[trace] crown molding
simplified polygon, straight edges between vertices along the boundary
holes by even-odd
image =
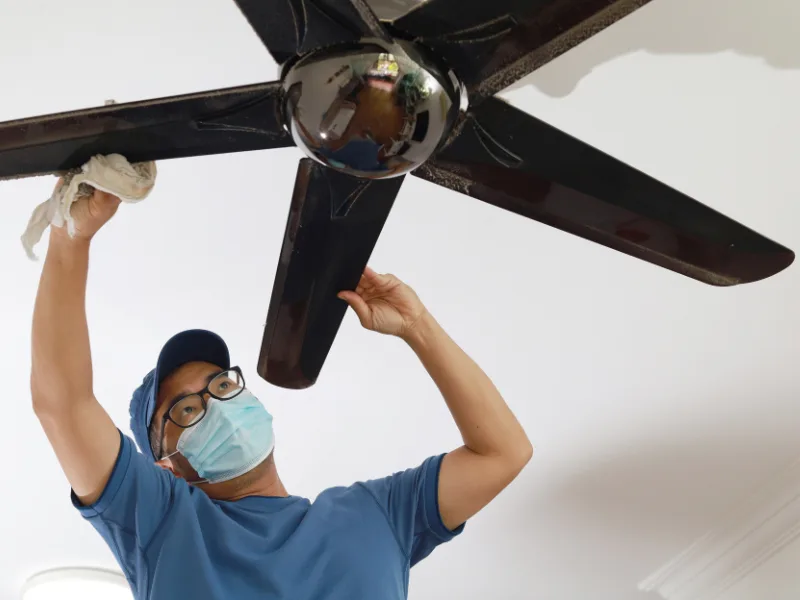
[[[657,593],[666,600],[711,600],[744,578],[794,540],[800,535],[800,459],[789,467],[757,488],[744,500],[723,516],[712,529],[640,583],[639,590]]]

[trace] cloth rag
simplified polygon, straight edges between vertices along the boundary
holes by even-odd
[[[75,224],[70,211],[73,203],[83,197],[91,196],[93,188],[117,196],[125,203],[135,203],[145,199],[153,189],[157,175],[156,162],[148,162],[132,164],[120,154],[95,155],[80,168],[69,171],[63,175],[63,183],[55,189],[51,197],[34,210],[21,240],[28,257],[33,260],[38,259],[32,249],[40,240],[48,226],[62,227],[66,224],[69,235],[75,237]]]

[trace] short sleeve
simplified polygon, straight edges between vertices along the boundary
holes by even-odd
[[[439,455],[428,459],[418,467],[399,472],[385,478],[368,481],[363,484],[373,496],[384,511],[404,552],[408,557],[412,566],[427,556],[439,545],[449,541],[462,532],[464,524],[451,531],[444,525],[439,511],[438,498],[439,472],[444,455]]]
[[[161,524],[170,508],[176,479],[169,472],[156,466],[137,450],[130,438],[120,433],[121,442],[117,459],[106,487],[97,501],[90,505],[84,506],[72,491],[71,497],[73,505],[98,531],[110,547],[132,584],[135,577],[136,564]]]

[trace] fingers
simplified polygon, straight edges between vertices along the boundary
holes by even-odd
[[[385,285],[388,281],[390,276],[380,274],[375,271],[368,266],[366,266],[362,276],[362,282],[366,282],[366,284],[373,286],[378,286]]]
[[[359,281],[355,290],[356,293],[362,296],[366,293],[372,292],[376,284],[375,278],[377,275],[373,270],[368,267],[366,267]]]
[[[362,280],[376,286],[384,286],[400,281],[395,275],[389,274],[382,274],[378,273],[368,266],[364,270],[362,277]]]
[[[395,276],[388,274],[379,274],[369,267],[365,267],[364,271],[355,290],[355,291],[362,299],[368,303],[373,300],[381,297],[392,290],[397,285],[401,283]]]
[[[385,286],[392,281],[392,276],[378,273],[368,266],[364,270],[359,285],[368,288],[372,288]]]
[[[345,301],[353,309],[362,325],[367,328],[370,321],[370,310],[365,300],[356,292],[346,291],[342,291],[336,296]]]

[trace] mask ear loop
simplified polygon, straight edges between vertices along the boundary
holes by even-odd
[[[172,459],[170,458],[173,456],[179,453],[181,451],[177,450],[176,451],[168,455],[161,458],[158,462],[162,461],[161,460]],[[170,464],[171,463],[173,462],[170,460]]]
[[[211,482],[207,479],[202,479],[195,481],[186,481],[187,484],[191,485],[195,485],[209,483]],[[171,457],[181,452],[177,449],[176,451],[164,457],[160,460],[170,459],[170,463],[174,470],[174,465],[171,460]]]
[[[180,453],[180,449],[176,449],[173,453],[163,457],[160,460],[170,459],[170,464],[173,470],[176,468],[171,458],[173,456]],[[201,479],[196,481],[190,482],[185,480],[187,484],[191,485],[195,485],[207,483],[211,482],[207,479]],[[180,445],[182,439],[186,434],[187,438],[195,428],[190,429],[186,430],[182,433],[180,439],[179,437],[178,445]],[[162,448],[164,441],[162,438]]]
[[[170,471],[174,475],[175,466],[171,458],[172,457],[180,453],[180,449],[176,449],[175,451],[167,455],[162,457],[158,462],[165,460],[169,460],[170,464]],[[199,483],[206,483],[202,480],[195,482],[186,482],[191,485]],[[164,446],[164,437],[162,431],[162,436],[161,445],[162,449]]]

